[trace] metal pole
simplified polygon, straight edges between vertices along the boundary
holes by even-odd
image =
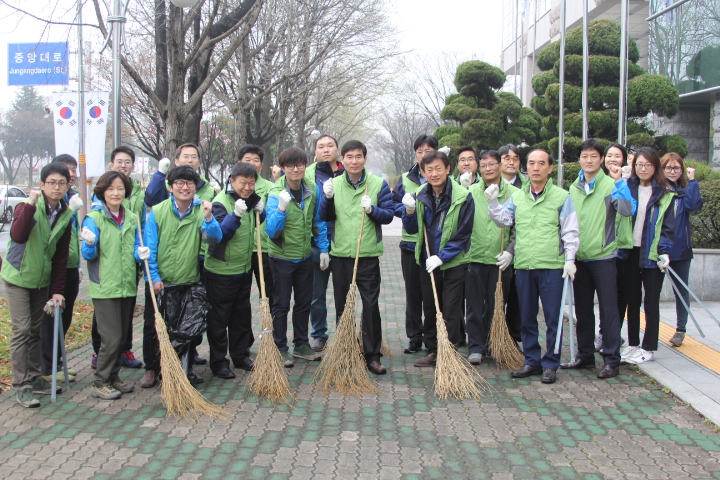
[[[617,143],[624,145],[626,142],[626,113],[627,91],[627,75],[628,69],[627,65],[628,49],[628,22],[629,0],[621,0],[621,28],[620,63],[619,94],[618,119],[618,134]]]
[[[560,78],[559,107],[559,112],[558,131],[559,135],[558,158],[558,170],[557,183],[562,189],[564,182],[564,163],[563,159],[564,141],[564,104],[565,82],[565,60],[566,38],[566,0],[562,0],[561,15],[561,33],[559,74]]]
[[[85,136],[84,127],[85,123],[84,114],[84,95],[85,85],[83,68],[84,60],[82,20],[82,0],[78,0],[77,5],[78,35],[78,96],[79,104],[78,113],[79,163],[79,183],[78,188],[84,207],[80,210],[79,221],[81,225],[87,211],[88,199],[88,180],[86,174],[86,164],[84,140]]]
[[[515,50],[514,85],[514,93],[517,97],[518,91],[518,40],[518,22],[519,4],[519,0],[516,0],[515,4],[514,26],[515,46]]]
[[[588,104],[589,56],[588,22],[588,0],[583,0],[583,69],[582,92],[582,136],[583,140],[587,139],[589,134],[588,117]]]
[[[534,77],[535,64],[536,60],[535,58],[537,30],[538,12],[538,0],[534,0],[534,9],[533,32],[533,37],[532,60],[530,69],[530,78]],[[531,100],[534,94],[531,88]],[[530,102],[527,102],[527,106],[529,106]]]
[[[113,127],[113,148],[118,147],[121,143],[121,110],[120,99],[121,93],[120,89],[121,73],[121,60],[120,62],[122,27],[126,19],[123,13],[123,6],[120,0],[114,0],[113,7],[113,16],[108,17],[108,22],[112,22],[112,83]]]

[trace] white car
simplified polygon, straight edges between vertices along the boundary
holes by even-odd
[[[19,187],[12,185],[4,185],[0,184],[0,222],[9,223],[12,221],[14,212],[17,204],[23,201],[27,196]]]

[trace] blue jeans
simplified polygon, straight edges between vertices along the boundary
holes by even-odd
[[[331,271],[330,266],[324,271],[320,269],[320,251],[318,247],[312,246],[313,282],[313,290],[310,310],[311,332],[311,336],[315,339],[320,339],[327,340],[328,337],[326,292]]]

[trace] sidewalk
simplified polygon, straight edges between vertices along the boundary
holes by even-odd
[[[111,403],[89,397],[93,371],[89,368],[91,347],[87,345],[69,354],[69,365],[78,371],[78,381],[53,404],[42,398],[42,407],[33,411],[17,406],[11,392],[0,395],[0,479],[92,478],[273,479],[508,479],[720,479],[720,436],[715,428],[643,375],[624,365],[619,377],[601,382],[592,371],[559,371],[557,384],[542,385],[537,377],[516,380],[488,359],[477,369],[493,388],[481,401],[440,401],[433,393],[434,369],[418,369],[411,362],[423,354],[404,355],[404,288],[399,266],[399,238],[385,235],[380,304],[385,336],[395,356],[383,359],[389,374],[374,378],[383,393],[361,397],[327,396],[309,389],[318,364],[299,361],[288,373],[298,402],[293,407],[275,407],[246,393],[248,374],[240,370],[235,380],[214,379],[206,366],[194,369],[205,381],[199,391],[234,415],[230,422],[205,418],[195,423],[166,417],[158,388],[136,390]],[[671,368],[675,375],[698,387],[689,370],[666,363],[683,355],[681,350],[660,349],[655,365]],[[134,336],[136,353],[142,358],[141,319],[136,319]],[[138,382],[144,371],[123,369],[121,374],[126,381]],[[335,316],[331,287],[328,292],[328,318],[332,326]],[[709,338],[720,339],[720,327],[704,329]],[[257,315],[257,292],[253,286],[254,311]],[[689,334],[697,338],[693,325],[688,327]],[[207,356],[206,341],[199,350]],[[253,331],[260,332],[256,317]],[[697,396],[687,401],[695,407]],[[570,358],[566,347],[562,359]]]

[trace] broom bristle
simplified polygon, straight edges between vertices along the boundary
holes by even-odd
[[[495,297],[495,307],[489,334],[489,342],[492,355],[499,366],[505,367],[511,370],[516,370],[522,367],[525,359],[523,354],[519,351],[515,342],[508,330],[506,318],[504,310],[504,301],[501,282],[497,282]]]
[[[380,391],[369,378],[365,361],[356,331],[355,300],[355,284],[351,284],[350,289],[346,298],[346,303],[335,334],[327,344],[322,362],[316,371],[313,380],[313,384],[322,385],[325,395],[329,394],[333,390],[337,390],[340,394],[360,396],[364,393],[380,393]]]
[[[383,338],[380,351],[381,355],[385,357],[393,357],[394,355],[390,347],[386,342],[384,338]]]
[[[233,416],[220,407],[207,401],[190,383],[175,350],[170,341],[161,315],[156,312],[155,319],[160,348],[162,377],[161,386],[162,397],[167,409],[168,415],[177,417],[198,419],[204,415],[222,419],[228,419]]]
[[[438,345],[435,376],[435,393],[441,399],[445,400],[449,398],[462,399],[480,399],[486,391],[490,389],[490,385],[468,361],[459,354],[449,339],[442,314],[437,312],[437,331]]]
[[[291,393],[288,377],[283,366],[282,357],[274,341],[272,334],[272,318],[267,298],[261,298],[260,303],[260,324],[263,331],[260,336],[260,344],[257,356],[254,361],[254,367],[248,379],[248,389],[254,396],[267,398],[273,404],[284,403],[292,407],[291,402],[297,400]]]

